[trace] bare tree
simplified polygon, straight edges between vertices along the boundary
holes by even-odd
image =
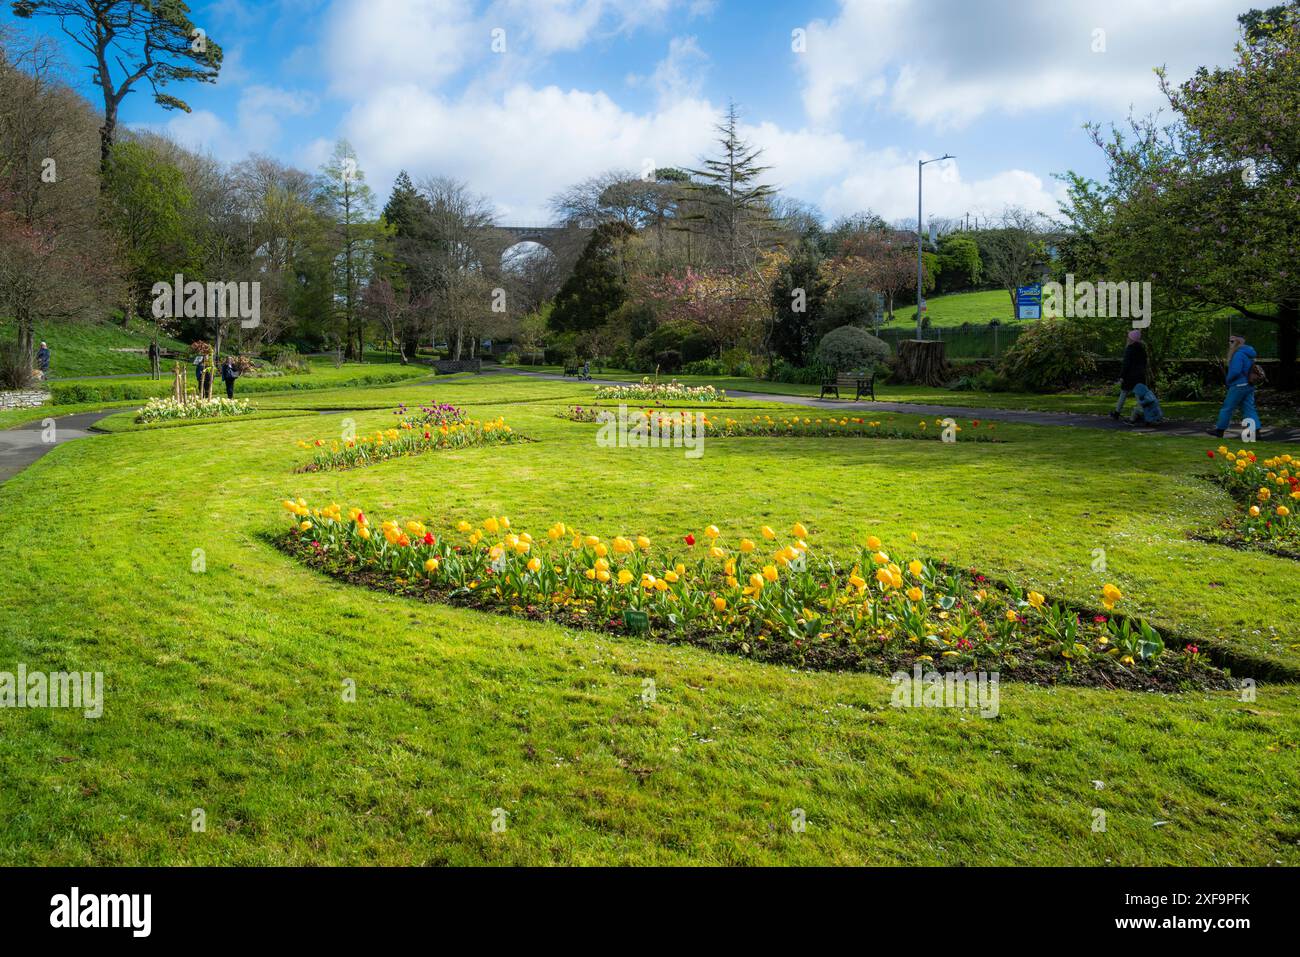
[[[1045,216],[1017,207],[1007,207],[995,228],[982,231],[977,236],[985,275],[1007,290],[1012,318],[1016,311],[1016,290],[1039,276],[1047,260],[1046,221]]]
[[[476,350],[477,334],[487,327],[504,292],[499,275],[499,262],[503,244],[494,227],[494,212],[486,199],[473,193],[460,181],[441,176],[427,178],[420,183],[419,190],[430,207],[430,242],[427,254],[427,273],[432,279],[432,305],[435,321],[446,337],[453,359],[459,361],[469,341],[471,356]]]
[[[103,297],[115,295],[117,267],[114,245],[100,228],[97,158],[94,151],[96,117],[87,103],[63,83],[53,45],[41,40],[21,45],[12,36],[0,36],[0,312],[15,317],[20,351],[29,357],[32,353],[34,324],[43,319],[94,319]]]

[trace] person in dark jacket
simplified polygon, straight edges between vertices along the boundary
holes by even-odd
[[[1236,410],[1240,409],[1243,425],[1248,420],[1253,422],[1256,432],[1261,427],[1255,402],[1255,386],[1250,380],[1250,373],[1257,356],[1255,349],[1247,344],[1243,336],[1235,335],[1229,338],[1228,366],[1225,381],[1227,392],[1215,425],[1208,433],[1222,438]]]
[[[36,357],[37,362],[37,366],[41,373],[43,379],[48,379],[49,373],[51,353],[46,342],[42,341]]]
[[[1133,393],[1139,384],[1145,385],[1147,377],[1147,353],[1145,345],[1141,341],[1141,331],[1133,328],[1128,335],[1128,343],[1124,352],[1121,372],[1120,393],[1115,409],[1111,413],[1111,418],[1118,420],[1121,416],[1129,395]]]
[[[228,399],[234,399],[234,389],[235,381],[238,377],[239,373],[231,356],[226,356],[220,370],[223,381],[225,385]]]
[[[156,341],[150,341],[147,352],[151,369],[151,377],[157,380],[160,376],[160,359],[161,351]]]
[[[195,369],[197,387],[200,393],[202,393],[203,379],[204,369],[206,360],[204,355],[201,353],[196,355],[193,361]]]

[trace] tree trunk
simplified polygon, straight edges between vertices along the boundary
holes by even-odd
[[[1300,302],[1292,300],[1279,304],[1277,341],[1279,361],[1279,371],[1276,384],[1278,388],[1286,390],[1297,390],[1297,338],[1300,321]]]
[[[945,355],[945,344],[940,340],[904,340],[899,343],[898,353],[900,374],[904,383],[938,387],[947,380],[947,365]]]

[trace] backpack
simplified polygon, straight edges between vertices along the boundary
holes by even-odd
[[[1246,376],[1247,383],[1252,386],[1258,386],[1264,384],[1267,380],[1266,372],[1263,367],[1256,362],[1252,362]]]

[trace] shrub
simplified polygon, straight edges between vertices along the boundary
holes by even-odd
[[[1059,391],[1096,372],[1096,357],[1089,347],[1087,331],[1080,324],[1061,319],[1042,319],[1027,326],[1002,359],[1001,372],[1016,389],[1037,392]]]
[[[1202,377],[1194,374],[1184,374],[1172,378],[1156,388],[1156,392],[1168,400],[1200,401],[1204,398],[1206,390]]]
[[[818,347],[817,358],[820,364],[836,372],[873,369],[890,358],[890,347],[882,340],[858,326],[842,326],[824,335]]]
[[[21,390],[30,388],[36,382],[31,358],[20,346],[17,340],[8,340],[0,343],[0,389],[9,390]]]
[[[819,384],[825,376],[826,370],[821,366],[817,364],[806,366],[793,366],[783,360],[777,359],[772,369],[771,380],[784,383],[815,385]]]
[[[688,375],[719,376],[728,374],[727,368],[722,359],[705,359],[687,363],[682,367],[681,372]]]

